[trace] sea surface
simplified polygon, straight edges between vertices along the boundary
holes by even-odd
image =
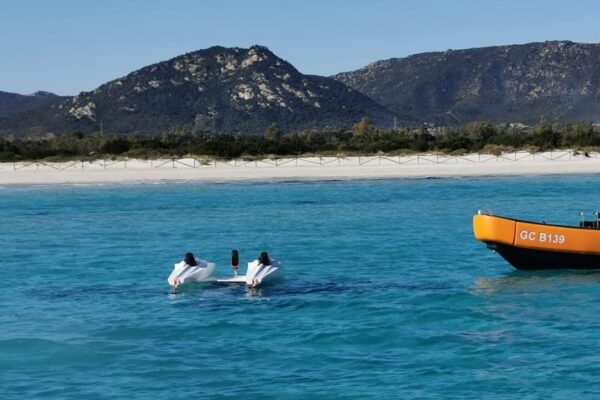
[[[518,272],[472,237],[471,217],[479,209],[513,217],[576,225],[580,212],[600,209],[600,176],[546,177],[346,181],[33,186],[0,187],[0,399],[198,399],[209,398],[304,399],[508,399],[554,399],[597,398],[600,394],[600,272]],[[213,284],[194,285],[173,293],[165,282],[173,266],[188,250],[217,264],[216,275],[231,276],[229,253],[235,247],[246,262],[265,250],[284,263],[286,280],[278,285],[257,290]]]

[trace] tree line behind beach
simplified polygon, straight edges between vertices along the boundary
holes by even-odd
[[[565,148],[585,150],[600,147],[600,133],[591,123],[567,123],[553,124],[544,119],[537,125],[532,127],[510,124],[493,124],[489,122],[475,122],[457,127],[437,127],[425,125],[414,129],[407,128],[384,130],[376,128],[368,118],[364,118],[349,131],[343,130],[328,132],[309,132],[284,134],[276,124],[271,125],[262,136],[248,135],[221,135],[193,133],[186,129],[179,128],[157,137],[141,136],[119,136],[114,134],[97,132],[85,135],[78,133],[58,135],[36,140],[20,139],[11,141],[0,139],[0,161],[92,159],[121,157],[142,158],[181,157],[187,155],[232,159],[270,156],[333,155],[387,154],[394,155],[412,153],[439,152],[446,154],[484,153],[499,154],[504,151],[525,150],[532,152]]]

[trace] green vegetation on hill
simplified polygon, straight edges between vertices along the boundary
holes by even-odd
[[[507,124],[497,125],[486,122],[474,122],[461,127],[443,128],[422,127],[415,129],[380,130],[375,128],[369,119],[365,118],[354,126],[353,131],[315,132],[283,135],[276,124],[270,125],[262,137],[250,135],[218,135],[194,134],[189,130],[181,129],[156,137],[133,136],[127,137],[96,132],[88,135],[76,134],[66,134],[42,140],[20,140],[9,141],[0,139],[0,161],[12,161],[46,159],[88,159],[112,157],[146,158],[194,156],[205,156],[222,158],[257,157],[269,155],[280,156],[311,154],[336,155],[365,154],[398,154],[414,152],[439,152],[451,154],[461,154],[471,152],[497,153],[519,149],[539,151],[563,148],[583,149],[600,146],[600,132],[595,130],[593,125],[585,123],[569,124],[551,124],[544,119],[535,127],[512,126]]]
[[[407,57],[377,61],[359,70],[337,74],[335,78],[376,101],[398,115],[408,120],[434,123],[440,125],[458,125],[477,120],[489,120],[497,122],[513,121],[534,125],[543,115],[556,122],[588,121],[599,121],[600,87],[598,78],[600,73],[600,44],[594,43],[589,44],[564,41],[548,41],[548,42],[466,49],[417,54]]]
[[[67,99],[67,97],[56,95],[52,93],[40,91],[30,95],[21,95],[19,94],[0,91],[0,120],[6,118],[11,115],[51,106],[59,103]]]
[[[368,97],[331,78],[302,74],[290,64],[262,46],[254,46],[249,49],[214,47],[186,54],[142,68],[118,79],[108,82],[89,92],[83,92],[73,97],[21,112],[6,113],[6,118],[0,118],[0,137],[44,136],[49,133],[57,134],[79,132],[86,134],[99,130],[108,130],[116,134],[125,135],[131,133],[149,136],[160,136],[163,132],[184,126],[194,132],[261,135],[273,121],[286,132],[299,132],[307,130],[327,131],[350,127],[352,123],[367,114],[380,126],[391,126],[395,115]],[[8,100],[4,106],[0,94],[0,113],[16,108]]]

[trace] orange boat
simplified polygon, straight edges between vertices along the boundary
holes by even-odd
[[[517,269],[533,270],[544,269],[600,269],[600,220],[590,221],[581,221],[579,226],[566,226],[532,222],[479,213],[473,217],[473,226],[475,238],[487,244],[488,248],[496,252]]]

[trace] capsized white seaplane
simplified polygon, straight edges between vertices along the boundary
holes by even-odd
[[[228,284],[245,284],[251,287],[255,287],[276,282],[282,279],[281,262],[269,258],[267,252],[262,252],[258,259],[248,263],[247,271],[245,275],[239,275],[237,271],[239,268],[239,254],[237,250],[232,250],[231,265],[234,271],[234,276],[230,278],[220,278],[215,280],[219,283]],[[203,282],[214,281],[212,274],[215,268],[215,264],[195,258],[192,253],[187,253],[184,260],[174,265],[174,268],[167,280],[172,287],[176,288],[182,285],[197,282]]]

